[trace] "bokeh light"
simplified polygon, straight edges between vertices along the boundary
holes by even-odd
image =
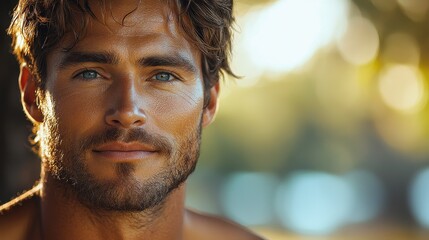
[[[429,195],[428,191],[429,187],[429,167],[420,171],[413,180],[411,184],[409,199],[410,201],[410,205],[413,215],[419,224],[424,227],[429,228]]]
[[[348,0],[279,0],[264,8],[248,13],[247,21],[243,28],[242,38],[244,47],[248,56],[254,67],[274,72],[286,72],[301,66],[309,60],[319,48],[325,45],[341,32],[342,24],[346,22],[348,9]],[[244,56],[235,59],[239,62]],[[242,62],[245,64],[246,60]]]
[[[397,110],[405,112],[411,112],[419,110],[423,106],[425,98],[425,89],[423,81],[423,77],[419,70],[415,67],[407,65],[392,65],[383,70],[380,76],[379,89],[381,96],[385,103],[390,107]]]
[[[235,173],[226,180],[222,193],[222,204],[226,214],[232,219],[246,225],[264,225],[274,222],[274,209],[272,199],[274,199],[275,193],[278,183],[277,179],[273,175],[265,173]]]
[[[352,210],[348,216],[348,221],[356,223],[361,223],[365,222],[370,221],[378,217],[383,209],[383,206],[385,202],[385,190],[383,185],[379,179],[376,175],[366,170],[354,170],[354,171],[347,173],[344,177],[347,182],[351,187],[353,196],[353,205]]]
[[[356,17],[350,20],[346,31],[344,35],[339,39],[338,43],[338,47],[343,58],[350,63],[358,65],[365,64],[373,60],[377,55],[379,47],[379,37],[377,31],[372,23],[368,20],[364,18],[360,17]]]
[[[427,12],[429,7],[429,3],[428,1],[416,0],[397,0],[397,1],[399,5],[403,10],[406,15],[411,19],[415,21],[422,21],[426,15]]]
[[[314,172],[302,171],[290,174],[279,190],[277,201],[278,213],[285,227],[297,232],[304,234],[326,234],[331,233],[339,228],[345,223],[352,206],[352,192],[348,184],[340,177],[320,172]]]
[[[427,146],[427,124],[426,120],[416,113],[412,114],[404,114],[397,112],[380,109],[375,119],[375,124],[377,132],[386,144],[396,151],[398,151],[408,155],[408,161],[412,161],[414,155],[426,154],[429,152]]]

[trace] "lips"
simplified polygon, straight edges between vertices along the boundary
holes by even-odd
[[[139,151],[154,152],[156,151],[155,147],[154,147],[150,145],[138,143],[137,142],[131,143],[116,142],[113,142],[105,144],[99,146],[94,149],[95,152],[114,151],[124,152],[135,151]]]
[[[148,157],[158,152],[156,148],[153,146],[146,144],[139,143],[135,142],[130,143],[118,142],[111,142],[109,143],[103,144],[93,149],[93,153],[97,156],[102,157],[102,158],[116,162],[124,162],[140,160]]]

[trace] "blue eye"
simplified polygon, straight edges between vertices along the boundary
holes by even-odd
[[[153,78],[156,80],[160,81],[164,81],[164,82],[173,80],[176,78],[173,75],[167,72],[159,72],[161,73],[157,73]]]
[[[85,71],[84,71],[78,74],[77,77],[81,78],[85,80],[90,80],[95,79],[101,76],[95,71],[93,70],[87,70]]]

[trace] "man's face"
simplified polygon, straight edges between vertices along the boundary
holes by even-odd
[[[196,48],[185,39],[184,34],[175,21],[169,8],[158,1],[142,1],[136,10],[127,16],[123,25],[120,24],[124,16],[135,9],[135,1],[117,1],[103,13],[96,3],[92,7],[101,21],[105,21],[106,25],[91,19],[85,35],[70,51],[63,52],[61,47],[67,47],[70,42],[66,39],[48,55],[45,99],[42,108],[44,119],[40,130],[41,146],[45,167],[61,186],[72,190],[81,202],[91,207],[109,210],[139,211],[156,206],[174,189],[184,181],[194,168],[198,157],[201,131],[201,126],[205,125],[203,104],[204,100],[200,55]]]

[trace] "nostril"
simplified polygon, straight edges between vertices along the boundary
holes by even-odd
[[[127,128],[132,127],[136,127],[144,124],[146,120],[146,117],[143,111],[110,111],[106,114],[105,119],[107,124],[110,125],[114,126]]]

